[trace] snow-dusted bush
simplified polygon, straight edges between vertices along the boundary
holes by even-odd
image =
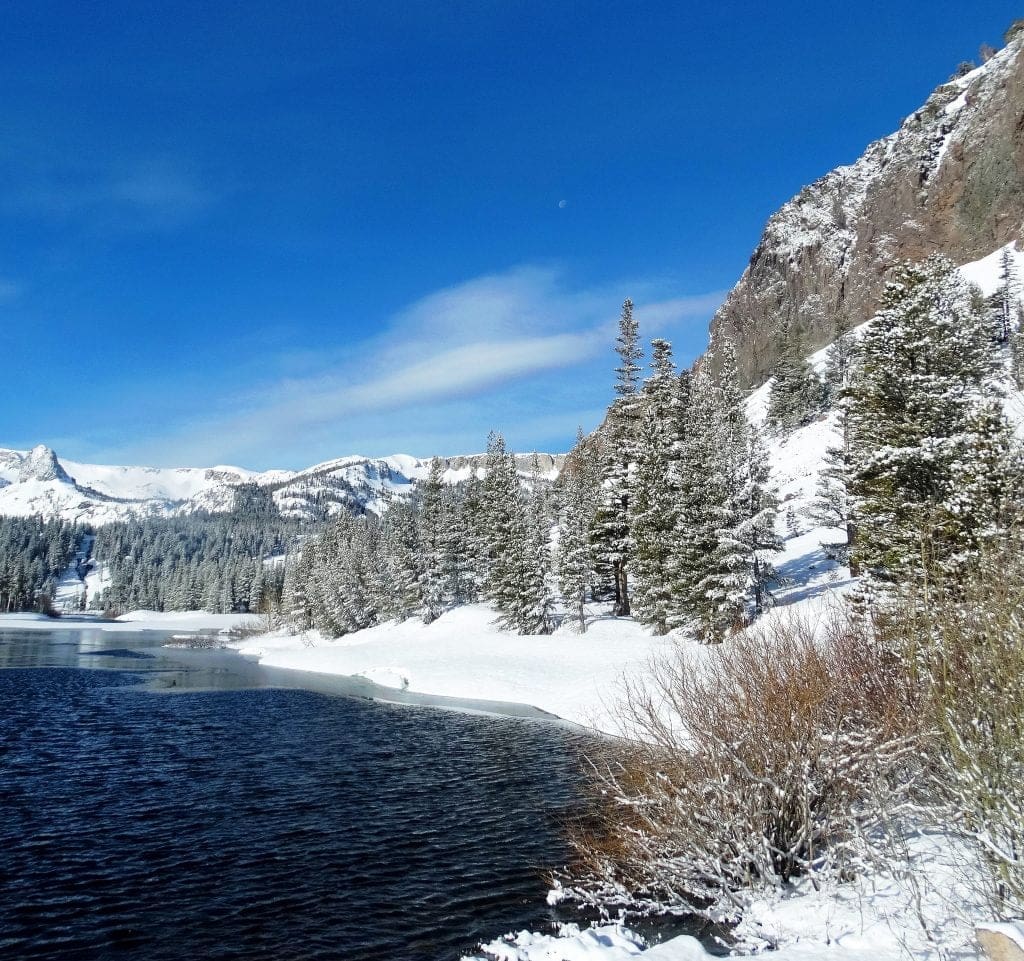
[[[620,711],[631,738],[611,745],[606,756],[593,760],[593,784],[599,816],[577,827],[573,841],[580,860],[575,876],[563,881],[570,897],[585,903],[645,912],[694,910],[715,918],[738,916],[749,890],[781,887],[798,875],[849,877],[873,854],[877,831],[900,807],[913,789],[918,761],[916,711],[899,659],[871,644],[863,628],[839,615],[824,628],[786,621],[695,656],[693,647],[656,666],[651,683],[630,688]]]
[[[980,879],[981,894],[996,917],[1024,917],[1024,535],[1019,531],[985,550],[973,575],[957,583],[955,591],[936,583],[914,585],[894,615],[880,628],[895,642],[901,641],[909,646],[908,662],[919,675],[923,723],[936,734],[927,779],[932,807],[927,817],[959,834],[963,841],[975,847],[981,872],[971,866],[968,880]]]

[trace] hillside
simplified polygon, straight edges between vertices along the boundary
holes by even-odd
[[[788,336],[808,351],[824,346],[842,332],[868,320],[877,306],[889,268],[899,259],[917,260],[938,251],[960,265],[978,260],[1007,243],[1021,240],[1024,216],[1024,37],[1019,33],[983,66],[939,86],[922,106],[907,117],[898,131],[870,145],[852,165],[838,167],[801,191],[770,218],[745,271],[711,322],[710,350],[730,339],[736,344],[740,374],[748,386],[756,386],[768,376]]]

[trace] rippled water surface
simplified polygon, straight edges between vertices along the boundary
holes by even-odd
[[[380,704],[295,689],[250,689],[259,682],[250,668],[234,673],[230,654],[198,658],[158,650],[153,639],[93,634],[0,632],[0,790],[0,954],[9,958],[272,959],[451,959],[504,930],[545,925],[543,873],[566,858],[558,823],[576,791],[576,737],[551,725]]]

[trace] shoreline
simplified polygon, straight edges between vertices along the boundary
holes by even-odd
[[[249,649],[251,645],[273,635],[262,634],[239,638],[233,629],[251,629],[251,623],[260,619],[255,615],[213,615],[202,612],[133,612],[115,620],[76,615],[55,618],[33,613],[0,614],[0,635],[6,630],[43,633],[68,631],[107,633],[112,635],[135,634],[167,635],[160,645],[161,650],[183,653],[182,661],[189,661],[190,655],[208,650],[229,652],[241,664],[247,664],[256,669],[267,687],[295,688],[331,696],[350,696],[390,705],[429,708],[467,714],[547,723],[582,733],[601,733],[588,726],[524,700],[455,695],[384,683],[390,677],[387,671],[351,672],[316,670],[278,664]],[[192,647],[186,640],[192,637],[212,637],[219,642],[215,648]],[[302,635],[293,635],[297,641],[302,642]],[[171,643],[177,638],[184,643]]]

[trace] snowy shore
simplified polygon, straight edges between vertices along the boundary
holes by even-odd
[[[562,719],[604,732],[615,733],[614,706],[624,678],[641,678],[648,670],[651,659],[671,652],[676,640],[655,637],[629,619],[595,619],[584,635],[568,625],[547,636],[518,636],[497,628],[493,610],[482,604],[453,609],[428,626],[417,620],[391,622],[331,640],[314,631],[301,634],[275,633],[228,643],[244,655],[257,657],[262,665],[293,670],[364,677],[384,687],[458,699],[509,702],[532,706]]]
[[[0,614],[0,629],[53,631],[58,630],[97,630],[116,633],[145,631],[176,632],[229,632],[239,629],[250,629],[259,625],[262,619],[256,615],[234,614],[212,614],[200,611],[167,612],[145,611],[132,611],[112,620],[107,620],[87,614],[75,615],[54,618],[34,613],[18,613]]]

